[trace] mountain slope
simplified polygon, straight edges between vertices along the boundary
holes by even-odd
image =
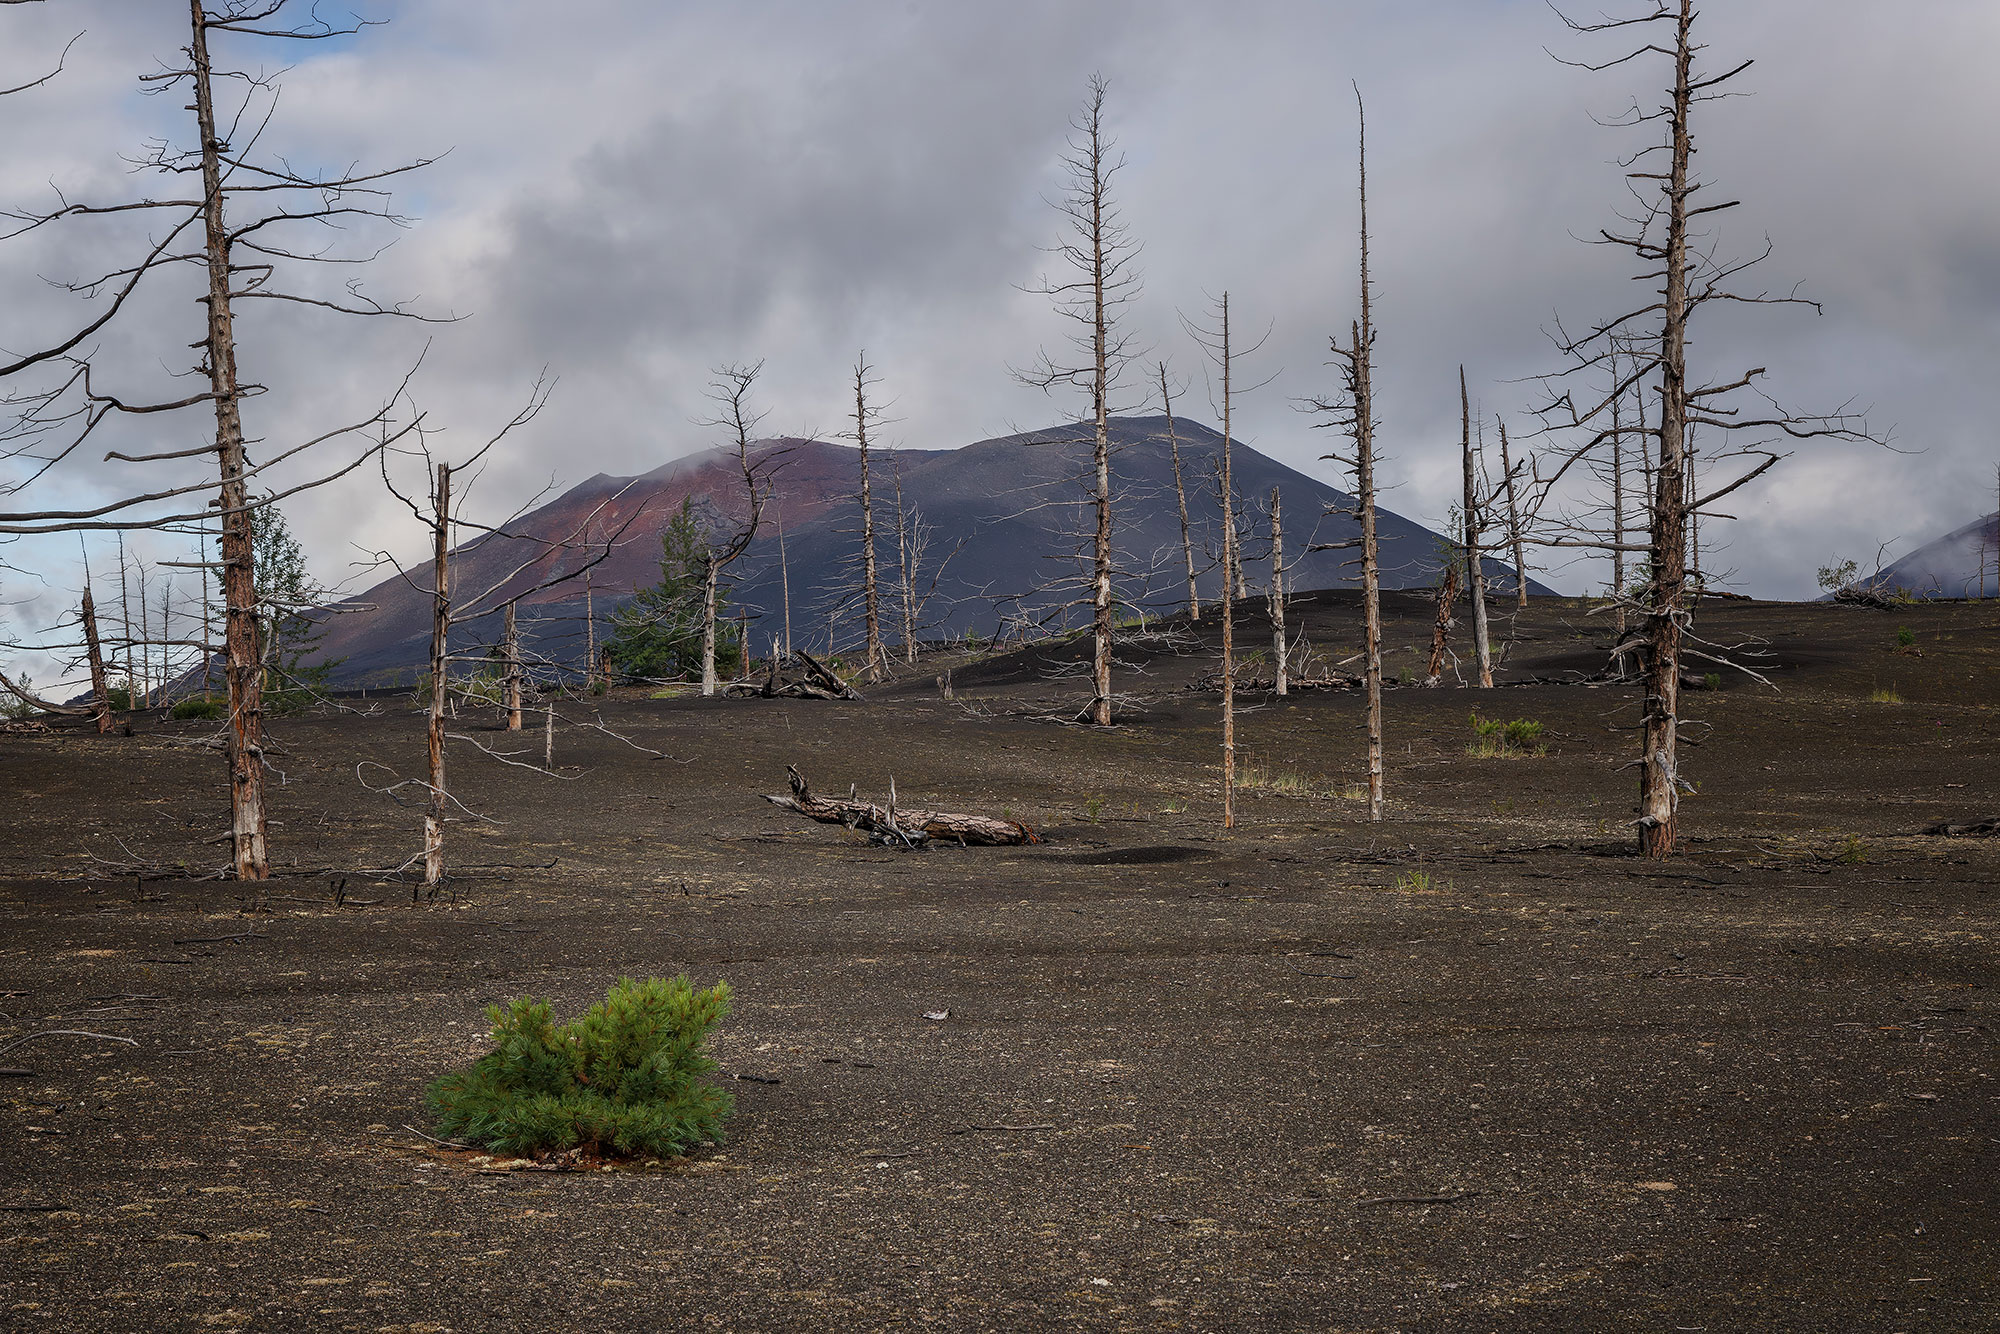
[[[1919,597],[1974,598],[2000,596],[2000,580],[1996,580],[1995,563],[1996,542],[2000,542],[2000,514],[1995,512],[1923,544],[1888,565],[1867,581],[1887,589],[1906,589]]]
[[[898,567],[895,480],[899,472],[905,506],[931,534],[917,577],[927,598],[920,639],[972,631],[989,635],[1011,624],[1082,625],[1088,609],[1062,607],[1082,596],[1077,555],[1088,550],[1088,433],[1061,428],[977,442],[956,450],[870,453],[885,639],[901,640],[900,610],[891,597]],[[533,561],[538,545],[522,538],[490,537],[468,544],[453,557],[453,585],[462,597],[506,580],[505,596],[526,593],[518,615],[535,653],[551,661],[578,665],[584,656],[586,603],[602,640],[611,610],[630,591],[657,581],[661,530],[685,499],[717,532],[731,530],[746,508],[733,453],[719,449],[677,460],[637,478],[594,477],[514,523],[513,530],[549,541],[581,532],[618,539],[611,553],[582,581],[526,592],[585,561],[578,552]],[[851,447],[785,438],[755,445],[755,457],[773,476],[773,495],[759,539],[729,571],[731,613],[749,616],[754,650],[783,635],[788,601],[792,642],[809,647],[850,646],[860,635],[859,455]],[[1114,537],[1120,556],[1119,600],[1135,610],[1172,611],[1185,603],[1186,575],[1165,418],[1141,417],[1113,421]],[[1357,521],[1328,511],[1351,508],[1353,498],[1237,443],[1232,470],[1244,519],[1246,578],[1254,592],[1269,580],[1268,499],[1274,487],[1282,496],[1288,585],[1298,590],[1357,584],[1356,552],[1312,549],[1358,538]],[[333,610],[322,647],[343,684],[410,678],[426,659],[431,618],[426,574],[386,581]],[[1221,436],[1198,422],[1176,420],[1203,601],[1219,592],[1220,519],[1213,474]],[[1434,583],[1441,537],[1385,509],[1378,518],[1384,587],[1409,588]],[[453,651],[473,651],[497,637],[497,614],[455,633]],[[1488,560],[1496,587],[1512,589],[1511,568]]]

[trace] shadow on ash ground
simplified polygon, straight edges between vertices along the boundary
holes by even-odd
[[[1103,734],[1033,720],[1080,701],[1014,658],[958,667],[959,701],[937,701],[933,667],[858,704],[610,700],[602,716],[666,760],[573,727],[557,737],[569,782],[508,768],[453,742],[462,795],[499,824],[454,828],[457,902],[425,908],[352,868],[397,863],[412,850],[417,815],[359,784],[418,770],[421,731],[400,700],[380,716],[282,721],[278,914],[246,924],[231,885],[117,871],[122,862],[213,864],[222,775],[194,726],[141,719],[136,737],[0,737],[1,1040],[56,1027],[126,1035],[138,1045],[45,1036],[0,1057],[32,1073],[0,1080],[0,1323],[19,1329],[485,1330],[490,1329],[1993,1329],[1996,1309],[1995,843],[1917,837],[1929,821],[1995,814],[2000,618],[1989,605],[1894,611],[1726,604],[1703,612],[1711,632],[1767,639],[1778,693],[1733,678],[1689,705],[1712,729],[1689,763],[1688,855],[1664,867],[1615,855],[1632,812],[1628,691],[1548,684],[1390,692],[1391,819],[1371,828],[1341,794],[1362,775],[1361,706],[1353,693],[1268,700],[1244,722],[1248,765],[1326,795],[1253,795],[1233,837],[1216,829],[1214,697],[1183,689],[1211,660],[1128,645],[1123,683],[1148,701],[1131,724]],[[486,1002],[535,991],[573,1012],[619,975],[686,971],[738,987],[721,1056],[741,1106],[724,1149],[664,1174],[484,1174],[445,1164],[415,1135],[424,1083],[482,1048]],[[1048,847],[894,854],[766,807],[791,761],[822,784],[997,811],[1050,828]],[[1596,625],[1577,604],[1549,601],[1521,618],[1506,680],[1597,663]],[[1465,754],[1470,708],[1547,724],[1547,758],[1482,762]],[[1352,598],[1318,595],[1297,613],[1331,656],[1359,647]],[[1422,639],[1424,608],[1395,602],[1391,644]],[[1897,624],[1915,629],[1921,656],[1894,651]]]

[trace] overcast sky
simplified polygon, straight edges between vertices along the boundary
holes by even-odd
[[[1045,300],[1021,291],[1048,268],[1065,131],[1095,71],[1110,80],[1109,118],[1129,165],[1116,184],[1146,279],[1129,317],[1140,341],[1194,380],[1186,410],[1200,411],[1198,357],[1175,319],[1226,287],[1242,327],[1272,330],[1248,377],[1278,377],[1237,411],[1245,440],[1306,472],[1337,477],[1297,400],[1334,389],[1325,340],[1355,316],[1355,80],[1367,97],[1387,505],[1434,524],[1456,494],[1457,365],[1486,409],[1527,430],[1533,375],[1560,365],[1545,331],[1603,316],[1632,299],[1628,260],[1577,240],[1611,221],[1624,191],[1615,158],[1644,141],[1592,121],[1659,96],[1659,61],[1592,75],[1545,53],[1602,60],[1613,48],[1569,35],[1541,0],[956,3],[362,0],[360,12],[389,22],[354,39],[295,49],[266,145],[303,163],[383,165],[451,150],[397,196],[417,222],[365,276],[372,292],[466,318],[444,327],[368,326],[297,312],[245,312],[244,373],[273,387],[245,410],[252,432],[278,443],[368,411],[430,339],[416,394],[462,443],[501,422],[544,366],[561,379],[549,410],[482,481],[490,503],[602,472],[636,473],[713,442],[696,426],[708,366],[764,358],[769,431],[840,430],[847,368],[865,345],[909,447],[942,448],[1048,422],[1077,406],[1018,386],[1008,373],[1063,335]],[[1988,141],[2000,115],[2000,9],[1986,0],[1762,0],[1712,7],[1704,19],[1712,66],[1755,56],[1738,98],[1704,107],[1696,129],[1704,174],[1743,205],[1717,227],[1724,252],[1776,247],[1759,283],[1823,301],[1824,315],[1796,308],[1723,311],[1694,343],[1696,376],[1726,378],[1759,364],[1786,403],[1825,410],[1853,401],[1904,451],[1808,443],[1740,502],[1720,565],[1753,595],[1811,596],[1815,566],[1900,538],[1899,550],[1993,509],[1992,369],[2000,359],[2000,187]],[[142,97],[135,80],[187,39],[172,5],[112,0],[0,7],[0,87],[38,72],[75,30],[84,31],[59,79],[0,105],[0,200],[46,204],[49,184],[95,200],[133,187],[120,159],[159,133],[188,138],[182,97]],[[339,578],[359,547],[418,548],[413,521],[359,483],[302,496],[292,515],[323,578]],[[99,258],[79,232],[0,248],[0,346],[27,347],[72,315],[39,280],[75,276]],[[170,361],[200,333],[200,309],[183,299],[142,310],[114,346],[134,367]],[[16,576],[3,585],[17,629],[75,597],[64,575],[46,597]],[[1580,592],[1602,576],[1557,564],[1547,581]],[[198,441],[204,424],[188,414],[169,429]],[[62,482],[75,495],[98,482],[85,471]]]

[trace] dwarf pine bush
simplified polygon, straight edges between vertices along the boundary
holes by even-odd
[[[727,1012],[732,992],[724,981],[700,991],[683,975],[674,979],[622,980],[582,1017],[557,1027],[547,1001],[525,997],[488,1009],[495,1049],[467,1069],[446,1076],[429,1087],[427,1098],[441,1135],[517,1155],[535,1156],[581,1148],[623,1156],[671,1157],[701,1143],[719,1141],[734,1099],[702,1078],[716,1068],[706,1051],[710,1032]]]
[[[1470,753],[1484,758],[1544,754],[1546,747],[1542,737],[1543,725],[1537,720],[1521,719],[1507,721],[1482,719],[1475,710],[1470,715],[1470,725],[1475,737]]]

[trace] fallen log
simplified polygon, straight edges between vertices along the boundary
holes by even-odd
[[[805,665],[810,675],[817,679],[822,687],[834,693],[835,697],[859,701],[863,698],[861,694],[829,668],[801,649],[796,651],[796,655]]]
[[[885,840],[916,846],[931,838],[966,845],[1000,846],[1041,843],[1040,837],[1030,827],[1014,821],[976,815],[896,807],[892,791],[889,807],[852,799],[832,799],[812,795],[806,778],[793,766],[787,766],[791,794],[764,798],[775,805],[823,823],[833,823],[883,836]]]
[[[1951,837],[1992,837],[2000,834],[2000,817],[1993,817],[1969,823],[1940,822],[1925,828],[1924,833],[1928,835]]]

